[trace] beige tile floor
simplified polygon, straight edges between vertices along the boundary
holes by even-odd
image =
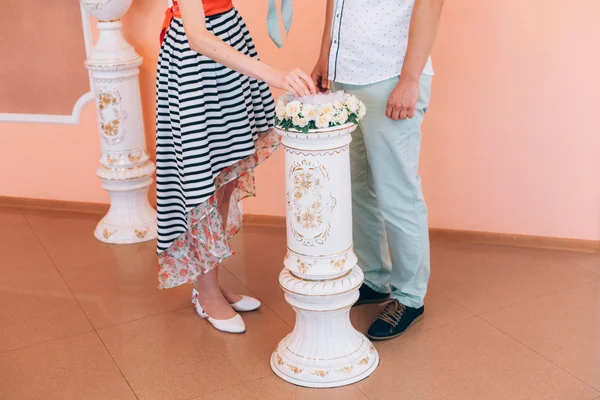
[[[163,400],[271,399],[550,400],[600,400],[600,254],[470,243],[437,239],[432,242],[432,275],[425,319],[397,340],[377,344],[382,363],[373,376],[352,386],[330,390],[310,390],[291,386],[273,375],[267,362],[273,347],[293,326],[294,316],[276,283],[285,249],[285,234],[280,228],[248,227],[233,241],[238,255],[225,263],[220,276],[225,287],[259,297],[265,305],[259,312],[244,315],[249,331],[239,336],[221,334],[197,317],[189,306],[189,287],[160,292],[156,287],[156,260],[153,243],[130,246],[110,246],[97,242],[91,234],[99,215],[0,208],[0,400],[84,400],[156,399]],[[378,311],[377,305],[355,308],[351,315],[357,329],[365,330]]]

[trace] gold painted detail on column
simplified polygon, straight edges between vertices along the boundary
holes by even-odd
[[[308,247],[325,244],[331,232],[331,214],[337,203],[332,193],[328,197],[323,193],[326,183],[332,179],[326,167],[319,162],[312,162],[305,160],[293,162],[289,172],[289,180],[291,187],[287,194],[288,209],[291,215],[289,222],[292,233],[297,241]]]
[[[118,144],[123,140],[125,133],[123,123],[127,116],[126,112],[122,111],[121,98],[118,90],[112,89],[114,90],[102,90],[98,92],[97,99],[97,109],[99,122],[99,126],[103,140],[110,145]]]
[[[120,160],[120,156],[118,156],[114,157],[109,154],[107,154],[106,158],[107,162],[109,165],[113,165],[119,161]]]
[[[336,371],[339,373],[350,374],[353,370],[354,367],[352,366],[345,366],[347,367],[343,367]],[[369,361],[370,360],[368,356],[362,359],[361,359],[357,365],[361,366],[368,365]]]
[[[116,78],[99,78],[97,77],[93,79],[97,83],[105,85],[108,84],[121,83],[125,82],[129,80],[133,80],[137,79],[138,75],[134,74],[128,76]],[[108,65],[104,64],[98,67],[103,69],[100,70],[107,70],[111,71],[122,70],[127,69],[128,63],[124,64],[118,64]]]
[[[313,151],[309,152],[287,146],[284,146],[286,152],[291,154],[300,155],[307,157],[330,156],[340,154],[345,151],[349,149],[349,145],[339,147],[325,151]]]
[[[336,371],[339,373],[348,374],[350,374],[352,372],[353,368],[352,366],[347,366],[342,368]]]
[[[329,371],[323,370],[314,370],[310,372],[310,374],[323,378],[327,377],[329,375]]]
[[[84,0],[83,2],[85,7],[86,7],[92,10],[100,10],[107,4],[113,1],[111,0]]]
[[[343,270],[346,265],[347,257],[348,256],[344,256],[344,257],[337,259],[332,259],[330,262],[331,265],[335,271],[340,272]]]
[[[303,369],[297,366],[291,365],[292,364],[287,364],[287,367],[295,374],[299,374],[303,372]]]
[[[358,352],[361,351],[365,338],[363,338],[359,347],[354,351],[348,354],[337,357],[325,359],[321,358],[317,358],[304,356],[297,353],[291,350],[286,344],[285,349],[285,350],[298,357],[300,357],[304,359],[318,361],[330,361],[337,360],[343,358],[349,357]],[[334,310],[325,310],[328,311],[336,311]]]
[[[329,258],[329,257],[342,255],[350,251],[353,247],[352,246],[339,253],[331,254],[325,254],[313,255],[301,253],[299,253],[295,251],[288,247],[287,248],[288,253],[290,253],[297,256],[311,257],[322,258]]]
[[[308,272],[308,269],[305,263],[299,259],[297,261],[297,267],[299,271],[299,272],[304,273]]]
[[[128,180],[139,179],[144,177],[149,176],[154,172],[154,167],[152,163],[147,162],[145,163],[134,167],[120,168],[109,168],[101,165],[97,172],[97,176],[105,180],[123,181]]]
[[[130,153],[128,156],[129,161],[133,163],[136,163],[140,161],[142,157],[142,154],[138,154]]]
[[[285,364],[281,356],[277,353],[276,354],[276,361],[279,366],[280,364],[280,366]]]
[[[147,229],[143,230],[135,230],[135,234],[138,238],[142,239],[146,237],[149,231],[148,227]]]
[[[298,258],[297,261],[297,268],[300,273],[305,274],[311,270],[316,264],[318,260],[311,260],[311,261],[303,259]]]
[[[109,239],[116,231],[114,232],[112,232],[105,228],[103,231],[103,236],[105,239]]]

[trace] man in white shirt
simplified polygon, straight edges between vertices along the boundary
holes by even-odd
[[[350,149],[351,153],[354,243],[360,266],[365,274],[365,282],[360,289],[360,297],[357,304],[388,302],[386,307],[369,329],[368,336],[375,340],[390,339],[401,335],[409,326],[423,318],[425,297],[430,271],[430,261],[427,214],[418,172],[421,136],[420,129],[429,101],[433,72],[429,55],[435,38],[444,0],[327,0],[326,22],[321,49],[321,54],[313,72],[313,79],[322,91],[329,89],[345,91],[358,97],[367,106],[367,114],[354,133]]]

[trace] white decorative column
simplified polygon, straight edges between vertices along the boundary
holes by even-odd
[[[148,199],[148,189],[152,182],[154,169],[146,150],[141,100],[138,76],[142,59],[122,36],[120,19],[130,7],[132,0],[80,0],[83,7],[98,20],[99,39],[85,63],[91,74],[96,104],[102,151],[97,175],[102,181],[103,188],[107,190],[111,198],[110,210],[97,226],[95,233],[96,238],[104,242],[118,244],[142,242],[156,238],[156,212],[150,205]]]
[[[351,123],[343,126],[321,130],[316,133],[298,133],[279,130],[285,150],[287,204],[287,253],[279,280],[287,301],[296,311],[296,323],[293,331],[279,343],[271,358],[271,367],[279,377],[294,384],[309,387],[336,387],[350,384],[366,378],[375,370],[379,362],[378,353],[367,338],[352,327],[349,314],[351,307],[358,299],[358,290],[364,279],[362,271],[356,266],[357,260],[353,250],[349,152],[350,134],[357,127]]]

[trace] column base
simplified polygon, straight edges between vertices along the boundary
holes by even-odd
[[[366,378],[376,369],[379,363],[379,357],[375,348],[365,336],[354,329],[350,320],[350,309],[358,298],[358,290],[364,279],[362,271],[356,265],[348,274],[336,279],[325,281],[314,281],[304,280],[291,274],[289,270],[284,269],[280,275],[279,281],[285,293],[286,300],[296,311],[296,323],[293,331],[281,341],[272,355],[270,364],[275,374],[286,381],[296,385],[314,388],[330,388],[348,385]]]
[[[357,374],[353,374],[353,376],[346,377],[346,379],[318,379],[314,377],[309,381],[301,380],[296,378],[285,371],[282,371],[277,365],[277,361],[274,356],[271,357],[270,364],[273,371],[278,377],[294,385],[309,388],[332,388],[350,385],[365,379],[371,375],[379,365],[379,358],[376,353],[376,358],[372,364],[365,370]]]
[[[111,196],[111,205],[107,214],[97,225],[94,234],[99,241],[111,244],[132,244],[144,242],[156,239],[157,235],[157,212],[149,205],[148,190],[152,182],[151,175],[139,178],[123,180],[103,180],[103,186]]]

